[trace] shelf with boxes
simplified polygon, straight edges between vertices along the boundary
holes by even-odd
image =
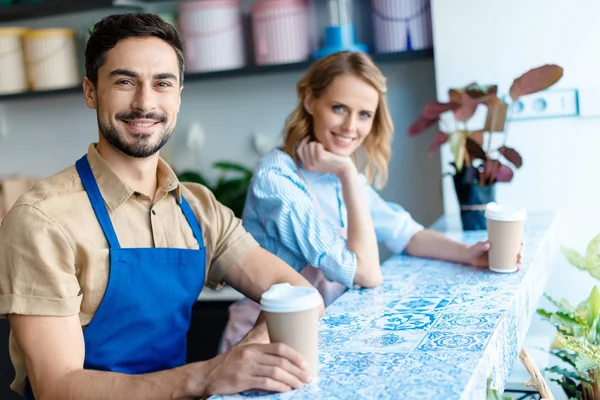
[[[18,0],[0,0],[0,23],[5,23],[34,18],[38,18],[47,17],[76,12],[83,12],[98,9],[114,7],[113,0]]]
[[[291,71],[303,71],[318,57],[323,56],[323,49],[315,50],[312,22],[317,20],[314,0],[253,0],[249,17],[246,19],[239,0],[198,0],[193,1],[173,1],[177,10],[174,14],[160,15],[179,30],[185,40],[186,82],[211,79],[249,76]],[[0,95],[0,101],[81,92],[81,78],[78,66],[82,61],[76,50],[78,40],[87,40],[68,28],[34,30],[6,27],[0,29]],[[372,57],[376,63],[397,62],[432,58],[429,0],[408,0],[401,6],[387,0],[370,0],[375,40]],[[330,21],[325,36],[325,49],[353,48],[354,34],[349,1],[329,0]],[[91,0],[97,7],[125,5],[125,0]],[[34,8],[47,4],[67,3],[63,0],[14,0],[15,1],[39,1],[28,6]],[[341,26],[338,32],[348,32],[330,42],[331,33],[336,24]],[[137,0],[133,3],[143,6],[152,2]],[[16,4],[15,8],[27,6]],[[70,11],[77,11],[74,5]]]

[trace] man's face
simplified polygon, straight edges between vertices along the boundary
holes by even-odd
[[[107,53],[105,63],[98,71],[98,82],[95,89],[87,77],[84,84],[87,105],[96,109],[100,133],[111,146],[129,156],[143,158],[153,155],[162,148],[174,131],[179,110],[181,89],[177,55],[171,46],[160,39],[152,37],[131,37],[121,41]]]

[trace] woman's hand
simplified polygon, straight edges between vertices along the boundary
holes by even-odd
[[[489,267],[489,258],[488,260],[490,245],[489,240],[484,242],[479,242],[472,246],[467,249],[467,263],[475,267]],[[520,270],[523,257],[524,248],[522,243],[517,257],[517,268]]]
[[[305,169],[312,172],[330,173],[335,175],[340,179],[352,173],[357,173],[356,166],[350,157],[346,156],[340,156],[327,151],[321,143],[314,141],[311,142],[309,137],[305,137],[301,142],[297,149],[298,156],[302,162]]]

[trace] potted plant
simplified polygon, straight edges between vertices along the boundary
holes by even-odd
[[[595,285],[588,298],[581,302],[576,306],[570,304],[566,299],[556,300],[547,295],[544,296],[556,307],[556,311],[549,311],[538,308],[537,313],[556,327],[557,331],[556,339],[550,350],[551,354],[564,362],[564,366],[555,365],[545,370],[558,376],[554,381],[560,385],[569,399],[586,400],[600,400],[600,292]],[[587,272],[596,279],[600,279],[600,235],[597,235],[587,246],[586,252],[583,256],[571,249],[563,248],[562,251],[569,263],[577,268]]]
[[[418,135],[440,121],[443,129],[436,129],[428,154],[432,155],[447,141],[455,159],[451,164],[454,170],[453,179],[456,192],[461,211],[461,219],[465,230],[486,229],[483,211],[487,203],[495,200],[496,183],[511,181],[514,174],[513,170],[521,167],[523,163],[521,155],[514,149],[506,145],[506,123],[509,104],[499,97],[497,93],[498,88],[497,84],[481,85],[474,82],[464,87],[449,89],[449,102],[431,101],[425,105],[419,118],[411,124],[408,130],[409,137]],[[530,70],[513,81],[509,91],[510,105],[516,104],[520,97],[547,89],[559,81],[563,74],[563,68],[553,64],[546,64]],[[483,129],[473,130],[468,124],[480,105],[487,108],[487,115]],[[453,127],[445,128],[441,116],[447,113],[452,113]],[[492,147],[492,133],[502,134],[502,145],[496,148]],[[513,167],[504,163],[507,160]]]
[[[198,183],[208,188],[219,202],[232,210],[236,217],[241,218],[249,185],[253,175],[253,171],[240,164],[229,162],[217,162],[212,166],[220,171],[219,179],[212,185],[200,172],[188,170],[182,172],[178,175],[178,179],[182,182],[191,182]]]

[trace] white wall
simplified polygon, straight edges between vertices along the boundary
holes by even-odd
[[[276,146],[285,119],[295,105],[295,84],[301,76],[301,71],[276,74],[185,83],[181,110],[176,132],[165,153],[177,168],[207,168],[216,160],[234,160],[252,167],[259,158],[251,146],[252,134],[257,131],[267,136]],[[0,138],[0,174],[20,173],[45,177],[71,164],[85,152],[89,143],[97,139],[95,112],[87,109],[79,93],[59,96],[10,101],[0,104],[9,134],[8,138]],[[442,214],[439,157],[426,158],[425,153],[429,142],[428,138],[408,138],[405,133],[410,122],[418,115],[423,104],[435,95],[433,60],[407,63],[390,63],[381,65],[383,72],[388,76],[390,105],[397,132],[394,142],[393,157],[389,185],[382,191],[387,199],[401,203],[421,222],[429,224]],[[110,14],[110,10],[28,21],[18,24],[34,27],[71,26],[83,35],[85,28],[104,15]],[[184,149],[185,135],[193,121],[200,121],[207,135],[205,147],[198,152],[192,152]],[[360,41],[370,41],[370,21],[367,14],[362,12],[367,3],[356,2],[355,13],[362,16],[357,28]],[[324,11],[325,2],[318,1],[319,10]],[[319,19],[322,31],[323,17],[322,13]]]
[[[513,79],[530,68],[546,63],[556,63],[564,67],[564,77],[554,88],[600,87],[600,24],[596,21],[600,11],[600,3],[595,0],[578,0],[576,5],[563,0],[506,0],[500,1],[460,0],[432,0],[434,28],[435,65],[437,93],[440,100],[446,100],[449,87],[464,85],[472,81],[483,83],[498,83],[500,93],[506,93]],[[524,122],[511,122],[508,127],[508,145],[517,149],[524,158],[524,166],[517,172],[512,183],[499,185],[498,200],[507,204],[525,206],[530,212],[551,210],[559,213],[558,243],[584,251],[589,240],[600,231],[600,185],[599,178],[600,118],[577,118],[535,120]],[[587,296],[595,280],[571,267],[560,255],[547,290],[553,296],[564,297],[577,303]],[[444,180],[444,210],[449,213],[459,213],[451,178]],[[442,167],[452,160],[447,147],[443,150]],[[532,329],[545,329],[536,324]]]

